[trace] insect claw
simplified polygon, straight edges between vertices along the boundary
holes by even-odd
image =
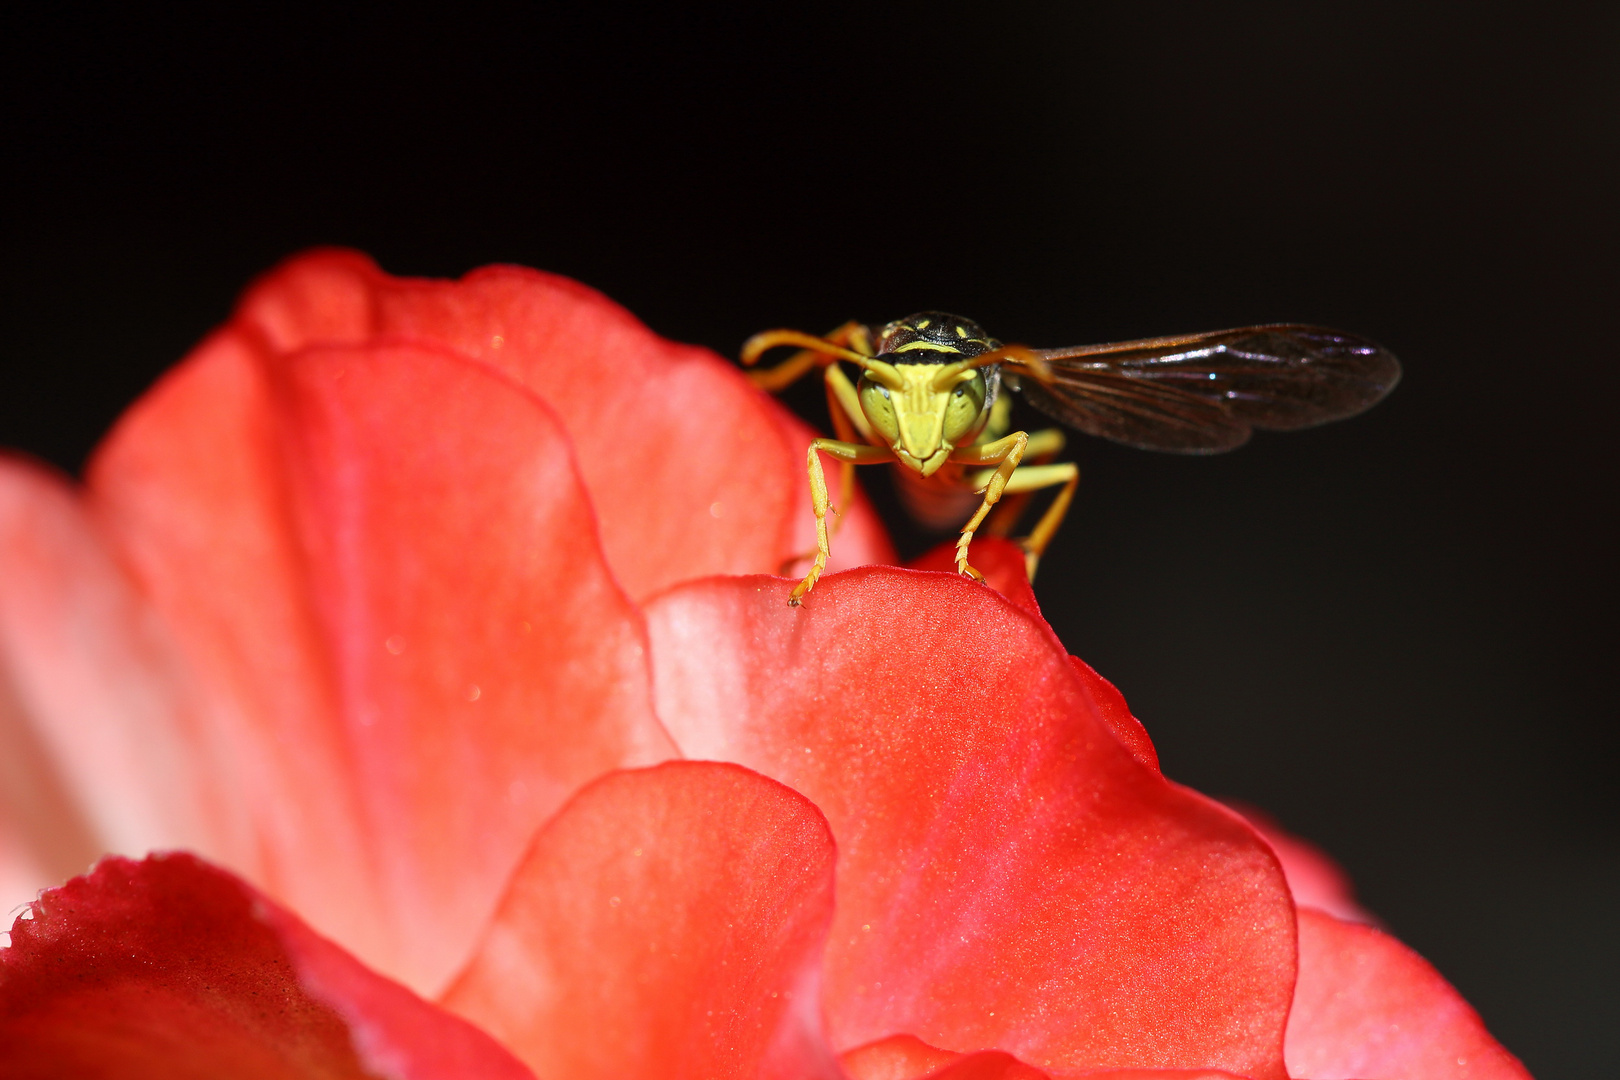
[[[790,593],[787,602],[790,607],[796,608],[801,606],[804,598],[814,586],[816,580],[812,577],[799,582]]]

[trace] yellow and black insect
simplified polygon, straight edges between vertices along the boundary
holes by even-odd
[[[801,350],[775,368],[750,373],[755,384],[773,393],[822,366],[836,438],[813,440],[807,462],[817,527],[817,547],[809,572],[788,597],[795,607],[814,586],[829,559],[829,496],[819,452],[841,461],[841,506],[852,498],[854,465],[887,462],[902,464],[900,492],[909,509],[926,524],[946,528],[964,520],[955,557],[960,574],[983,580],[967,559],[970,542],[981,525],[995,536],[1011,531],[1022,508],[1022,498],[1008,499],[985,526],[1002,497],[1062,486],[1022,544],[1030,576],[1068,509],[1080,476],[1076,464],[1050,462],[1066,445],[1062,430],[1010,431],[1010,398],[1000,392],[1004,384],[1020,391],[1033,407],[1080,431],[1144,449],[1197,454],[1224,452],[1245,443],[1254,428],[1291,431],[1351,416],[1372,406],[1394,387],[1402,373],[1396,356],[1367,339],[1310,325],[1278,324],[1126,342],[1044,350],[999,343],[969,319],[938,312],[921,312],[873,331],[853,321],[822,337],[785,329],[758,333],[743,346],[742,363],[751,366],[770,348],[795,345]],[[859,381],[851,383],[839,361],[860,367]]]

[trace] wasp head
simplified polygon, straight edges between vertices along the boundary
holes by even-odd
[[[886,325],[879,334],[877,354],[883,363],[866,368],[857,388],[861,409],[872,426],[891,446],[901,463],[928,477],[947,461],[951,451],[973,440],[983,430],[999,387],[999,370],[995,363],[983,368],[971,364],[972,358],[999,347],[975,322],[939,312],[924,312]]]

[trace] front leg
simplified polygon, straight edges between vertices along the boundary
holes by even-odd
[[[872,431],[860,407],[856,389],[836,362],[825,369],[825,382],[829,412],[836,437],[842,442],[854,445],[874,443]],[[842,461],[840,465],[840,499],[831,512],[837,515],[830,525],[829,536],[836,535],[843,522],[854,495],[855,461]]]
[[[1068,511],[1080,478],[1078,466],[1072,462],[1054,464],[1026,465],[1015,470],[1003,492],[1013,498],[1004,499],[998,517],[1007,506],[1025,493],[1062,485],[1060,490],[1029,535],[1017,542],[1025,551],[1027,576],[1032,584],[1041,557]],[[990,476],[982,474],[975,480],[988,483]]]
[[[825,368],[825,382],[829,409],[835,433],[840,442],[853,445],[872,442],[870,426],[860,409],[855,387],[836,363]],[[828,528],[828,538],[835,536],[845,519],[845,515],[854,497],[854,460],[840,460],[840,500],[829,509],[834,516]],[[785,575],[798,563],[815,557],[817,549],[793,555],[783,563],[781,571]]]
[[[816,523],[817,548],[809,573],[791,592],[788,601],[790,606],[798,607],[807,593],[812,590],[825,568],[830,552],[827,517],[831,505],[820,456],[823,451],[838,461],[852,464],[868,464],[892,460],[892,452],[889,448],[869,446],[818,437],[810,444],[807,455],[807,468]]]
[[[965,464],[998,465],[983,491],[983,499],[978,509],[964,526],[957,544],[957,569],[960,574],[982,582],[984,576],[968,563],[968,550],[975,531],[1002,496],[1009,479],[1021,461],[1029,440],[1028,433],[1018,431],[993,442],[966,447],[952,452],[949,460]]]
[[[1030,488],[1021,484],[1019,475],[1015,474],[1009,481],[1002,499],[981,529],[989,535],[1005,538],[1012,532],[1021,518],[1029,499]],[[1031,432],[1020,467],[1020,474],[1034,466],[1044,465],[1064,449],[1067,438],[1062,430],[1054,428]],[[988,469],[974,482],[976,490],[988,482]]]

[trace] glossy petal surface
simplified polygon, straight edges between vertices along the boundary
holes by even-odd
[[[1299,982],[1287,1032],[1286,1055],[1291,1076],[1313,1080],[1396,1077],[1400,1080],[1530,1080],[1522,1065],[1487,1033],[1477,1014],[1426,961],[1395,939],[1374,928],[1344,921],[1315,910],[1299,911]]]
[[[1105,707],[1044,626],[991,590],[950,576],[870,567],[826,578],[800,610],[785,605],[790,583],[764,577],[694,583],[666,594],[648,608],[660,714],[687,756],[735,760],[801,790],[827,815],[839,846],[838,909],[827,955],[827,1000],[834,1045],[844,1049],[902,1032],[952,1050],[1001,1049],[1050,1072],[1109,1067],[1216,1067],[1268,1079],[1282,1076],[1281,1039],[1293,983],[1292,903],[1271,852],[1237,816],[1166,781],[1123,746],[1101,714]]]
[[[776,572],[785,560],[814,547],[804,455],[812,433],[744,379],[735,365],[704,349],[667,342],[599,293],[565,278],[513,266],[485,267],[456,282],[392,278],[356,252],[322,251],[295,258],[260,281],[245,297],[237,319],[286,352],[313,342],[409,341],[436,345],[491,365],[533,390],[555,409],[577,449],[579,465],[599,519],[607,558],[630,595],[640,599],[680,580],[717,573]],[[835,548],[836,567],[892,559],[883,531],[863,499],[847,510]]]
[[[822,1036],[818,984],[820,952],[831,916],[834,851],[824,818],[805,798],[748,770],[725,764],[676,762],[648,770],[615,773],[586,788],[547,825],[517,872],[474,962],[445,997],[445,1004],[501,1038],[543,1077],[659,1080],[839,1076]]]
[[[454,1080],[473,1075],[497,1080],[527,1080],[528,1072],[497,1044],[469,1025],[367,970],[235,878],[183,854],[138,861],[107,859],[90,874],[49,892],[12,929],[10,948],[0,952],[0,1036],[6,1076],[22,1080],[143,1080],[229,1077],[245,1080],[305,1080],[374,1077],[396,1080]]]
[[[459,967],[535,828],[580,784],[609,769],[668,757],[673,750],[649,708],[643,628],[604,563],[566,435],[541,402],[487,367],[417,347],[327,348],[268,359],[239,334],[214,338],[129,413],[92,464],[92,510],[193,663],[214,726],[228,743],[232,768],[220,780],[253,817],[252,847],[207,852],[242,870],[372,964],[424,991],[436,989]]]

